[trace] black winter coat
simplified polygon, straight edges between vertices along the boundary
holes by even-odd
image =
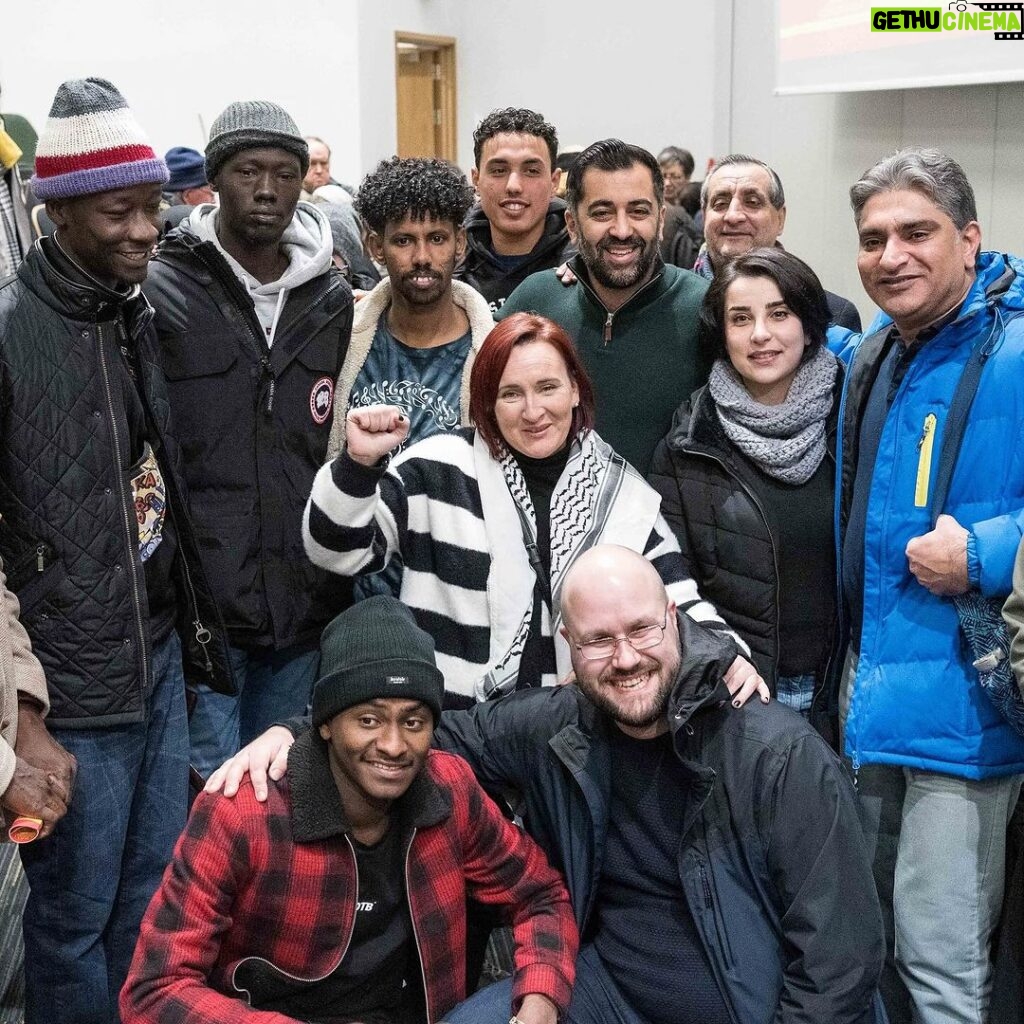
[[[463,259],[454,274],[455,278],[472,286],[487,300],[493,312],[497,312],[514,289],[533,273],[558,267],[576,253],[565,223],[566,202],[554,197],[549,203],[543,234],[526,259],[511,273],[495,259],[491,246],[491,226],[480,205],[472,207],[466,219],[467,248]]]
[[[715,606],[727,623],[748,642],[758,670],[775,693],[779,659],[779,610],[776,541],[759,492],[759,480],[726,436],[715,411],[711,393],[705,385],[678,408],[671,429],[656,450],[648,480],[662,497],[662,512],[677,537],[684,559],[702,595]],[[826,677],[829,692],[823,697],[815,696],[814,711],[826,711],[832,704],[834,650]],[[829,422],[829,458],[833,458],[840,385],[838,381]],[[814,723],[830,734],[815,714]]]
[[[0,554],[8,572],[8,584],[21,598],[21,617],[47,675],[51,707],[48,722],[67,728],[117,725],[144,720],[151,652],[148,601],[130,484],[121,454],[129,438],[129,425],[113,381],[121,343],[133,348],[145,410],[159,443],[157,454],[165,480],[179,548],[176,564],[184,661],[188,670],[225,693],[234,689],[222,628],[205,579],[183,496],[180,453],[170,426],[166,386],[157,360],[151,307],[141,294],[126,300],[114,292],[83,286],[66,278],[48,261],[38,240],[15,276],[0,286]]]
[[[250,297],[213,242],[204,242],[184,223],[163,239],[144,289],[157,312],[155,322],[177,433],[183,453],[193,519],[203,556],[232,644],[246,649],[317,645],[324,624],[351,602],[351,582],[314,567],[304,553],[301,532],[302,517],[314,475],[326,459],[335,381],[347,351],[352,325],[352,292],[335,267],[288,292],[273,345],[269,349]]]
[[[800,718],[777,704],[750,700],[742,709],[732,709],[722,675],[737,653],[732,640],[677,614],[682,659],[667,714],[675,751],[692,783],[674,796],[686,805],[677,859],[681,892],[734,1024],[879,1024],[874,995],[884,955],[882,922],[852,786],[834,755]],[[581,935],[595,919],[611,808],[611,759],[606,730],[616,728],[574,684],[527,690],[462,711],[445,711],[434,744],[467,760],[483,786],[497,792],[517,791],[522,799],[527,829],[564,876]]]

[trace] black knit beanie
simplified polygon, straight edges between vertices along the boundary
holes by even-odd
[[[444,679],[436,665],[433,639],[418,627],[409,609],[394,597],[378,595],[357,603],[331,621],[322,633],[320,677],[313,691],[312,710],[313,727],[318,727],[351,706],[382,697],[421,701],[432,710],[436,725],[441,713]]]
[[[231,104],[216,118],[211,127],[205,154],[207,180],[212,182],[223,165],[230,157],[244,149],[268,147],[280,148],[296,156],[299,160],[303,177],[307,173],[309,162],[308,146],[290,115],[277,104],[267,101],[240,101]]]

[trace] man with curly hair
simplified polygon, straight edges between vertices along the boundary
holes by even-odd
[[[555,195],[561,173],[555,165],[558,149],[557,130],[538,113],[526,108],[504,108],[490,112],[474,130],[474,167],[471,177],[479,199],[466,220],[467,246],[465,257],[455,276],[478,289],[496,312],[511,292],[530,274],[558,266],[576,252],[565,223],[566,204]]]
[[[357,304],[351,342],[335,388],[335,415],[327,454],[331,459],[344,447],[346,414],[350,407],[378,404],[398,405],[410,419],[409,443],[468,424],[470,371],[474,355],[494,324],[487,302],[469,285],[451,280],[457,262],[465,252],[466,238],[463,222],[472,202],[472,191],[461,171],[444,160],[396,157],[382,162],[361,183],[355,205],[370,230],[368,245],[372,256],[387,267],[388,276]]]

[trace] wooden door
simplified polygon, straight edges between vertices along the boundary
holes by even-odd
[[[400,157],[439,157],[455,162],[457,153],[456,141],[455,68],[454,39],[396,33],[396,94],[397,152]]]

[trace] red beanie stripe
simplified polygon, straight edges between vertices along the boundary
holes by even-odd
[[[36,174],[43,178],[47,178],[57,175],[145,160],[155,159],[155,153],[150,145],[133,145],[90,151],[55,157],[44,157],[37,155],[35,162]]]

